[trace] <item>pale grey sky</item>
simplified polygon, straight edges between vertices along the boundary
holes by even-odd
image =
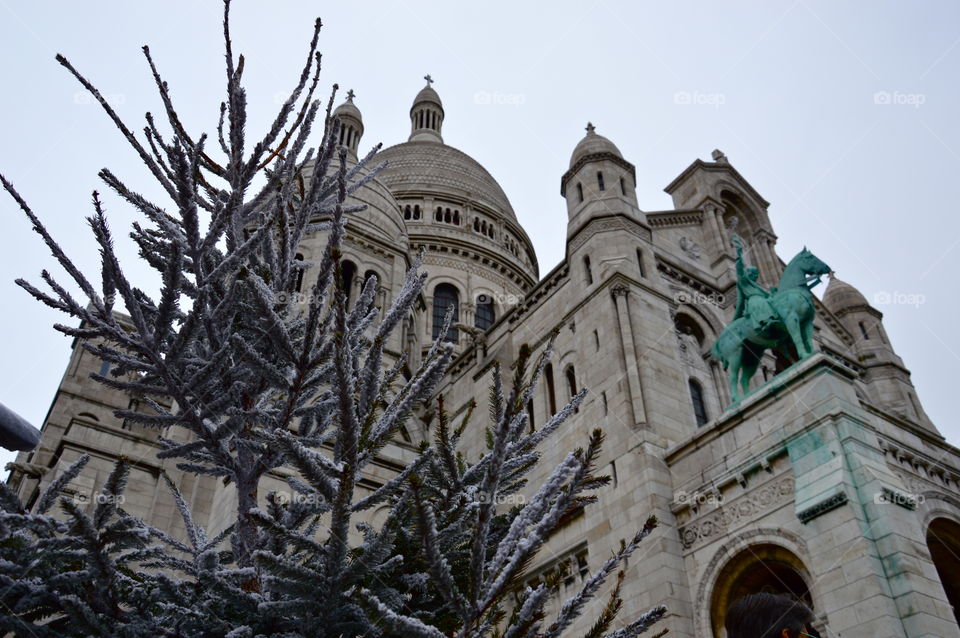
[[[636,165],[640,206],[649,212],[672,207],[662,189],[691,162],[718,147],[767,200],[784,260],[806,245],[871,300],[892,299],[880,306],[892,342],[910,370],[927,412],[951,443],[960,444],[960,427],[949,408],[960,359],[958,286],[960,242],[956,189],[960,164],[960,4],[953,2],[617,2],[610,0],[539,3],[499,2],[237,2],[233,12],[234,49],[247,55],[245,83],[251,105],[250,131],[260,133],[297,77],[315,16],[322,17],[323,84],[355,89],[367,130],[360,146],[401,143],[409,133],[408,109],[429,72],[445,105],[444,141],[474,156],[499,180],[535,245],[543,274],[563,256],[566,214],[558,183],[588,119]],[[84,221],[99,167],[107,166],[149,194],[156,194],[150,178],[107,119],[52,57],[60,51],[85,73],[134,125],[160,106],[139,47],[148,43],[190,129],[214,132],[223,85],[219,2],[0,2],[0,87],[0,168],[40,214],[68,252],[89,271],[97,270],[97,253]],[[0,401],[38,425],[42,422],[68,359],[70,342],[49,327],[63,317],[33,301],[12,282],[19,275],[35,280],[53,261],[10,199],[0,196],[0,281],[2,354]],[[133,219],[130,209],[107,197],[113,229],[122,237]]]

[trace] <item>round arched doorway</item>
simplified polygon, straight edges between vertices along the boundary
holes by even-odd
[[[960,624],[960,580],[957,576],[960,572],[960,523],[944,518],[937,518],[932,521],[928,528],[927,535],[927,544],[934,564],[958,624]]]
[[[762,544],[749,547],[741,551],[728,561],[719,574],[711,597],[710,618],[714,638],[725,638],[724,625],[728,608],[734,602],[746,595],[763,592],[788,595],[802,601],[813,610],[813,603],[809,588],[810,576],[802,562],[796,555],[781,546],[773,544]]]

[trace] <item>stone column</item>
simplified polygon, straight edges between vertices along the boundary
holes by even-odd
[[[703,207],[704,216],[704,220],[708,227],[714,244],[714,259],[721,257],[727,249],[726,240],[726,236],[722,226],[722,220],[720,219],[718,207],[713,204],[708,204]]]
[[[618,284],[611,289],[615,305],[620,333],[630,397],[634,421],[634,425],[646,424],[647,421],[635,344],[627,300],[629,289],[626,285]]]

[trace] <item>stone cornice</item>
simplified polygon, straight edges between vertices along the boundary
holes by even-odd
[[[690,209],[686,210],[678,210],[658,212],[647,212],[646,215],[647,220],[651,227],[658,228],[685,226],[698,226],[702,224],[704,215],[703,211],[699,209]]]
[[[667,260],[662,255],[656,254],[656,266],[658,271],[662,273],[665,277],[712,298],[719,299],[725,299],[725,294],[715,286],[705,281],[700,277],[688,271],[678,264]]]

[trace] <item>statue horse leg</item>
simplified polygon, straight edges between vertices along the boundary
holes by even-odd
[[[812,354],[814,349],[812,336],[814,331],[814,325],[811,317],[811,320],[805,320],[801,322],[801,331],[804,344],[808,353]]]
[[[756,372],[759,366],[762,355],[762,351],[758,354],[750,345],[744,344],[742,349],[743,353],[741,357],[741,377],[742,393],[745,397],[749,392],[749,384]]]
[[[736,348],[732,348],[727,357],[728,377],[729,386],[731,397],[731,405],[739,402],[741,398],[738,388],[738,383],[741,373],[743,349],[743,345],[737,344]]]
[[[796,349],[798,356],[802,359],[807,357],[812,354],[812,350],[808,349],[805,344],[801,328],[801,323],[800,318],[796,312],[790,311],[783,318],[784,325]]]

